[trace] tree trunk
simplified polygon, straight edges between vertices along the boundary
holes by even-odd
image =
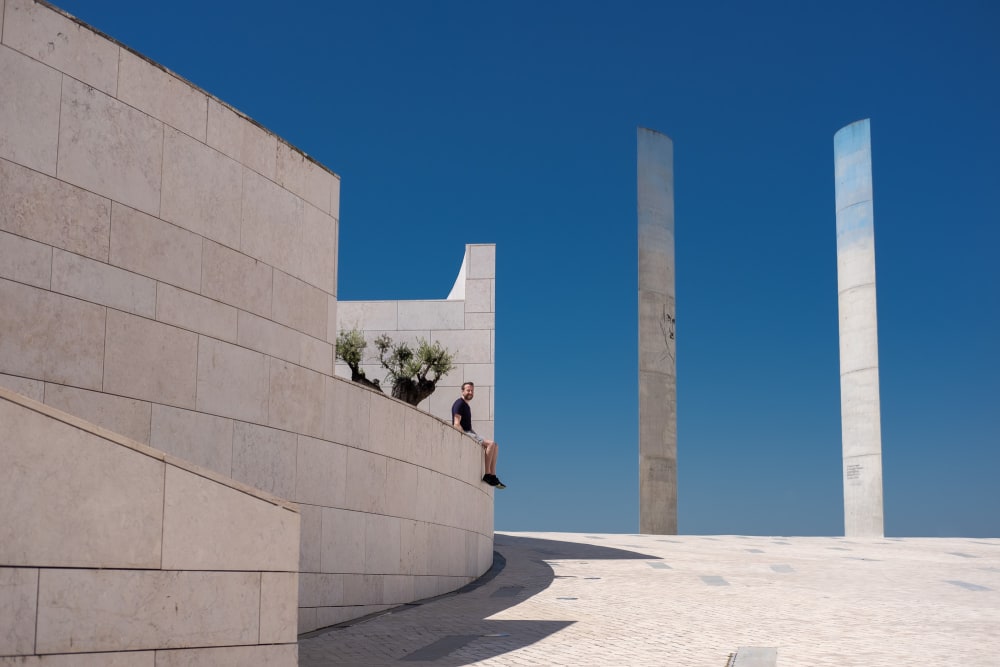
[[[416,406],[434,392],[437,383],[430,380],[424,379],[420,380],[406,379],[400,379],[394,384],[391,395],[395,398],[402,400],[412,405]]]

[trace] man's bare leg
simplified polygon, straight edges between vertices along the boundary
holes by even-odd
[[[496,473],[496,466],[498,455],[498,445],[495,441],[485,440],[483,444],[484,448],[484,455],[486,474],[495,475]]]

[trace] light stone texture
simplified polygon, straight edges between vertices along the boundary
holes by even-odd
[[[156,299],[156,319],[167,324],[229,342],[237,342],[237,329],[238,313],[244,313],[231,306],[161,282],[157,284]]]
[[[182,408],[195,409],[199,354],[198,335],[167,325],[109,309],[107,317],[106,354],[103,391]]]
[[[491,312],[495,309],[492,306],[492,292],[493,280],[473,280],[471,279],[466,282],[465,312]]]
[[[281,359],[295,363],[300,359],[302,347],[301,334],[283,325],[241,310],[238,314],[238,328],[237,341],[239,345]]]
[[[144,444],[149,444],[150,438],[151,404],[146,402],[103,393],[48,383],[45,386],[44,400],[45,404],[83,419],[96,425]]]
[[[55,248],[52,257],[52,291],[64,294],[119,310],[149,318],[155,317],[156,282],[149,278],[97,261]]]
[[[277,145],[276,181],[285,188],[327,213],[331,213],[332,191],[333,184],[337,179],[332,174],[313,162],[300,152],[283,141],[279,141]]]
[[[298,572],[261,572],[261,602],[259,642],[263,644],[294,643],[297,638]]]
[[[161,220],[116,203],[112,207],[111,228],[110,263],[129,271],[165,282],[192,292],[199,292],[201,287],[202,239],[196,235]]]
[[[367,513],[380,514],[385,513],[386,499],[387,462],[385,457],[362,450],[349,448],[347,459],[347,508]]]
[[[328,311],[327,328],[326,341],[335,345],[338,333],[338,317],[339,309],[336,297],[332,296],[328,296]]]
[[[492,363],[492,347],[490,331],[484,330],[454,331],[439,330],[431,332],[431,339],[440,343],[449,350],[455,350],[454,362],[459,363]]]
[[[160,565],[163,464],[157,460],[14,403],[0,398],[0,421],[4,426],[0,441],[0,516],[0,564],[40,567],[156,567]]]
[[[206,141],[207,118],[207,97],[205,93],[196,89],[173,74],[125,49],[121,49],[119,62],[118,99],[166,123],[203,143]]]
[[[162,218],[179,226],[234,249],[239,249],[243,179],[244,168],[237,162],[182,133],[167,127],[164,134]]]
[[[34,653],[36,607],[38,584],[38,570],[31,568],[16,568],[0,567],[0,655],[29,655]]]
[[[491,330],[495,329],[495,313],[466,313],[465,318],[465,327],[467,330],[476,329],[487,329]]]
[[[356,328],[365,331],[394,331],[398,329],[398,301],[372,301],[362,302],[338,301],[338,319],[340,330],[350,330]]]
[[[317,573],[323,570],[322,565],[323,533],[323,513],[328,509],[301,503],[299,505],[301,519],[299,557],[299,571]]]
[[[481,245],[473,244],[469,246],[470,259],[468,271],[468,278],[473,279],[491,279],[495,278],[495,246],[491,244],[489,245]]]
[[[36,650],[40,653],[110,651],[173,647],[252,644],[257,642],[259,630],[260,572],[200,572],[48,569],[40,573]]]
[[[150,446],[184,460],[226,476],[232,476],[233,420],[198,412],[154,404],[151,411]]]
[[[299,575],[299,605],[304,608],[309,607],[329,606],[343,604],[343,574],[315,574],[307,573]]]
[[[197,411],[258,423],[267,422],[269,359],[265,356],[247,349],[202,336],[198,348],[197,375]]]
[[[44,382],[11,375],[0,374],[0,387],[4,387],[33,400],[40,402],[44,402]]]
[[[365,552],[367,517],[365,513],[333,508],[323,508],[322,513],[322,555],[321,568],[323,572],[336,573],[350,573],[359,574],[365,572]],[[354,603],[359,602],[350,598],[345,598]]]
[[[316,339],[306,335],[300,335],[300,349],[299,364],[328,376],[333,375],[335,347],[324,341]]]
[[[465,310],[461,301],[399,301],[398,306],[398,328],[404,330],[457,329],[463,329],[465,324]]]
[[[19,282],[43,289],[49,289],[51,281],[53,248],[16,235],[0,232],[0,277]]]
[[[107,261],[109,248],[111,201],[87,191],[0,159],[0,199],[4,204],[0,209],[0,229],[98,260]]]
[[[416,518],[414,499],[418,489],[418,476],[414,465],[388,457],[386,474],[387,478],[386,487],[386,513],[399,517]]]
[[[208,297],[264,317],[270,317],[272,294],[272,268],[266,264],[209,240],[205,240],[202,253],[202,294]]]
[[[270,367],[268,422],[270,426],[322,438],[324,419],[325,389],[324,377],[320,374],[297,365],[278,360],[272,360]]]
[[[28,56],[110,95],[115,95],[117,90],[119,46],[94,32],[89,28],[30,0],[7,0],[6,19],[3,35],[3,43],[24,53]]]
[[[150,214],[157,215],[159,210],[163,136],[163,126],[161,122],[84,84],[65,77],[63,82],[62,103],[60,121],[57,175],[60,179]]]
[[[870,123],[866,118],[840,129],[834,136],[835,188],[837,228],[838,285],[845,535],[851,537],[882,537],[884,533],[877,332]]]
[[[4,93],[0,100],[0,157],[51,175],[56,174],[56,166],[62,77],[60,73],[17,52],[0,45],[0,78],[4,83]]]
[[[345,380],[333,378],[325,378],[326,396],[324,407],[324,439],[330,441],[366,450],[369,445],[370,403],[375,393]]]
[[[327,323],[327,301],[328,295],[321,290],[280,271],[274,271],[272,319],[297,330],[318,338],[325,337]]]
[[[368,451],[388,456],[401,454],[400,445],[404,439],[404,424],[406,412],[411,409],[404,403],[376,393],[371,397]]]
[[[295,512],[244,492],[179,468],[168,466],[166,472],[163,526],[163,555],[162,568],[166,570],[240,570],[295,571],[298,565],[299,517]],[[294,596],[297,589],[296,584],[290,587]]]
[[[673,144],[669,138],[655,131],[639,127],[637,135],[637,153],[639,333],[639,481],[640,532],[646,534],[677,534],[677,474],[675,301],[674,254]]]
[[[92,653],[84,654],[62,654],[12,658],[0,658],[0,667],[150,667],[155,667],[156,651],[130,651],[126,652]]]
[[[105,350],[105,308],[75,299],[0,279],[0,351],[0,372],[80,387],[100,390]]]
[[[297,455],[297,436],[293,433],[248,423],[237,422],[234,427],[232,477],[235,479],[283,498],[291,499],[295,497]]]
[[[298,661],[297,644],[292,643],[270,645],[192,649],[160,650],[156,652],[156,667],[297,667]]]
[[[365,573],[372,574],[390,574],[398,571],[400,554],[400,518],[371,514],[366,515],[365,542]]]
[[[298,435],[297,460],[294,497],[297,502],[328,507],[342,507],[346,501],[347,467],[347,447],[323,440]]]
[[[277,147],[277,138],[248,119],[241,116],[231,109],[213,99],[208,99],[208,125],[207,140],[209,145],[271,180],[275,179]]]
[[[355,604],[366,605],[383,605],[382,577],[377,575],[361,574],[354,574],[344,576],[345,598]]]
[[[305,204],[303,214],[301,240],[295,247],[294,264],[286,271],[332,295],[336,295],[337,273],[337,242],[338,226],[336,218],[309,204]]]
[[[245,170],[242,206],[242,230],[240,250],[247,255],[292,275],[300,275],[302,266],[294,266],[301,252],[298,247],[302,242],[304,203],[300,198],[277,184],[249,170]]]

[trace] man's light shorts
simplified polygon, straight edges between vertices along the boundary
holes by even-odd
[[[471,437],[480,445],[482,445],[485,439],[483,438],[473,431],[465,431],[465,434]]]

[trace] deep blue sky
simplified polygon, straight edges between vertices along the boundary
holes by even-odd
[[[59,6],[216,95],[319,160],[342,177],[339,299],[445,298],[469,242],[497,243],[497,438],[502,445],[500,475],[510,487],[496,498],[496,529],[635,532],[638,522],[635,132],[639,124],[671,135],[675,147],[680,533],[843,534],[842,510],[833,135],[841,126],[868,116],[872,125],[886,535],[939,535],[1000,536],[1000,258],[1000,4],[987,0],[866,2],[329,2],[62,0]]]

